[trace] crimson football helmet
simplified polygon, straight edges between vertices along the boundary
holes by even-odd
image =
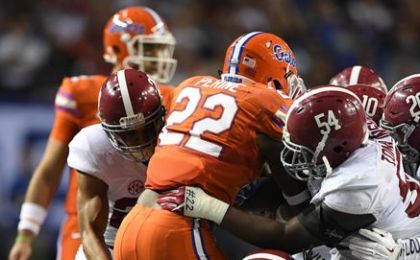
[[[110,75],[104,83],[99,93],[98,108],[99,116],[102,126],[113,146],[127,157],[136,161],[145,161],[149,160],[154,151],[158,135],[163,125],[164,108],[161,102],[161,97],[155,83],[143,72],[132,69],[127,69],[116,72]]]
[[[332,85],[345,87],[349,85],[362,84],[366,84],[378,89],[387,94],[387,87],[382,78],[370,68],[357,65],[358,66],[354,66],[348,67],[343,70],[330,79],[330,84]]]
[[[376,124],[379,124],[379,120],[381,119],[383,111],[384,105],[384,101],[386,96],[386,92],[379,88],[373,87],[371,85],[363,84],[357,84],[353,85],[349,85],[345,87],[356,94],[362,102],[366,115],[370,118],[374,120]]]
[[[286,117],[286,124],[283,134],[283,142],[285,146],[281,153],[281,160],[288,173],[293,177],[299,180],[307,180],[308,178],[321,179],[331,172],[332,168],[336,167],[345,161],[350,155],[354,151],[367,142],[368,137],[368,133],[365,114],[363,107],[358,97],[352,92],[342,87],[328,86],[321,86],[310,90],[297,99],[290,108]]]
[[[106,62],[126,68],[134,68],[145,72],[153,79],[159,82],[164,83],[169,82],[172,78],[176,68],[177,62],[173,57],[174,48],[176,43],[175,39],[162,19],[156,12],[149,8],[143,7],[131,7],[120,10],[112,16],[105,26],[103,33],[104,57]]]
[[[414,174],[420,162],[420,74],[415,74],[402,79],[392,87],[385,100],[385,105],[383,117],[380,123],[381,127],[390,131],[404,157],[405,168],[410,174]]]
[[[294,99],[300,92],[306,90],[303,81],[298,75],[295,56],[293,52],[285,41],[274,34],[262,32],[252,32],[243,35],[236,39],[228,48],[225,56],[222,79],[239,83],[245,81],[251,81],[266,84],[270,87],[280,90]]]

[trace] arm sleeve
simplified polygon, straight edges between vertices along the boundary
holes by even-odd
[[[364,228],[372,224],[375,220],[374,216],[370,214],[357,215],[340,212],[330,208],[325,203],[321,203],[317,204],[312,204],[300,214],[297,217],[303,226],[314,236],[324,242],[326,246],[334,247],[338,245],[343,239],[357,231],[361,228]]]
[[[352,233],[344,230],[338,225],[334,221],[330,221],[325,218],[321,204],[316,205],[312,204],[300,213],[297,217],[300,223],[304,226],[307,231],[330,247],[334,247],[340,243],[345,237]]]

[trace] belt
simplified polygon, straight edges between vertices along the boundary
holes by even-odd
[[[159,194],[159,193],[149,189],[145,189],[138,198],[137,203],[145,207],[150,208],[158,209],[162,209],[162,208],[156,201]]]

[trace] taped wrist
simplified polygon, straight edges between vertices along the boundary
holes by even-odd
[[[221,223],[229,207],[229,204],[208,195],[200,188],[196,187],[186,187],[185,192],[185,202],[184,215],[191,217],[207,219],[216,223],[217,224]]]
[[[40,228],[44,221],[47,215],[47,210],[41,206],[35,203],[29,202],[24,202],[21,209],[20,216],[20,220],[18,225],[18,229],[19,231],[24,230],[28,230],[32,232],[35,236],[39,234]]]
[[[15,240],[16,243],[30,243],[32,242],[32,238],[29,236],[22,234],[18,234]]]

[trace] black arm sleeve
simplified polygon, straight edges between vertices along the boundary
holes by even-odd
[[[338,245],[343,239],[362,228],[369,226],[376,220],[374,216],[370,214],[359,215],[355,215],[336,211],[327,207],[325,204],[321,203],[317,205],[312,204],[297,216],[299,221],[312,235],[324,242],[326,246],[334,247]]]

